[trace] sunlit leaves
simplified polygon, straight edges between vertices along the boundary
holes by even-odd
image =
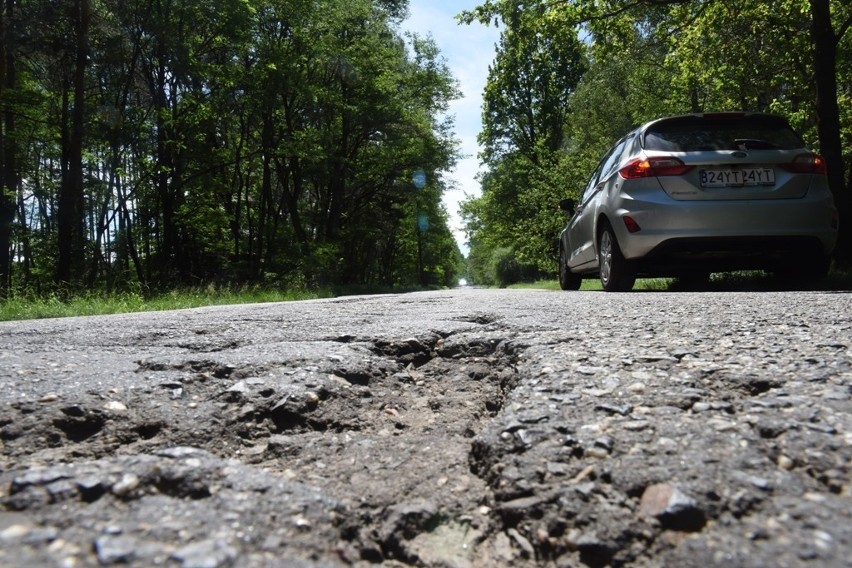
[[[583,51],[575,29],[551,14],[544,3],[532,3],[501,14],[505,23],[494,62],[490,68],[484,95],[483,130],[479,138],[485,149],[484,156],[486,161],[497,159],[506,152],[519,151],[533,161],[537,160],[535,153],[539,144],[552,151],[560,146],[567,102],[584,70]]]

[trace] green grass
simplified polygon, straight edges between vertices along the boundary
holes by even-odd
[[[65,300],[55,295],[45,297],[19,296],[0,301],[0,321],[5,321],[124,313],[181,309],[215,305],[274,302],[312,299],[332,296],[332,292],[318,292],[288,291],[254,288],[217,288],[212,286],[206,288],[179,290],[148,298],[140,294],[132,293],[109,294],[87,293]]]
[[[739,272],[714,274],[705,291],[761,291],[790,289],[780,285],[778,281],[770,274],[760,271],[743,271]],[[834,270],[822,281],[806,289],[829,291],[847,291],[852,290],[852,271],[840,270]],[[633,291],[677,291],[682,290],[677,279],[669,278],[649,278],[637,280]],[[535,282],[514,284],[508,288],[560,290],[558,280],[540,280]],[[581,290],[588,291],[600,291],[602,288],[597,278],[583,279]]]
[[[669,289],[672,279],[638,279],[633,289],[638,291],[645,290],[652,290],[661,291]],[[555,280],[540,280],[535,282],[514,284],[509,286],[509,288],[516,289],[533,289],[560,290],[559,281]],[[587,291],[601,291],[602,289],[599,279],[583,279],[580,290]]]

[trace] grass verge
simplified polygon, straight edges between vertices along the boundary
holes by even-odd
[[[0,302],[0,321],[22,320],[61,317],[82,316],[181,309],[217,305],[290,301],[330,297],[334,295],[329,291],[314,292],[273,290],[254,288],[218,288],[212,287],[173,291],[149,298],[137,293],[108,294],[104,293],[87,293],[65,300],[55,295],[44,297],[23,296],[10,298]]]
[[[668,290],[672,283],[672,279],[638,279],[633,289],[638,292],[644,290],[663,291]],[[516,289],[535,289],[560,290],[559,281],[555,280],[540,280],[535,282],[514,284],[509,286],[509,288]],[[599,279],[583,279],[580,290],[585,291],[601,291],[602,289]]]
[[[698,291],[777,291],[801,289],[823,291],[852,291],[852,270],[835,270],[820,282],[810,285],[797,286],[780,282],[771,274],[760,271],[745,271],[713,274],[709,283]],[[686,290],[678,280],[673,278],[641,278],[636,281],[633,291],[682,291]],[[558,280],[540,280],[535,282],[514,284],[508,287],[518,289],[535,289],[560,290]],[[602,291],[598,278],[583,279],[581,290],[588,291]]]

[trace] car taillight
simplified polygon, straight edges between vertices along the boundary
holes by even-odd
[[[797,155],[792,162],[780,165],[781,168],[792,173],[813,174],[827,174],[827,168],[825,160],[821,155],[813,153],[806,153]]]
[[[682,175],[693,169],[693,166],[687,166],[682,161],[677,158],[665,157],[654,157],[643,160],[637,158],[630,162],[618,171],[623,179],[636,179],[645,177],[660,176],[675,176]]]

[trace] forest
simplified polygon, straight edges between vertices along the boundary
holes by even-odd
[[[441,204],[444,178],[459,154],[446,105],[458,96],[456,84],[432,39],[399,31],[407,10],[407,0],[3,0],[0,9],[0,240],[0,296],[127,292],[154,294],[176,288],[217,284],[302,288],[355,285],[391,287],[455,285],[462,259]]]
[[[834,266],[850,267],[852,204],[852,4],[837,0],[487,0],[458,16],[461,34],[469,24],[498,26],[501,34],[483,95],[480,192],[461,206],[471,252],[464,260],[453,237],[441,199],[459,152],[447,106],[461,93],[432,37],[401,32],[408,0],[3,0],[0,6],[0,297],[127,291],[146,294],[214,284],[292,289],[355,286],[392,288],[454,285],[460,276],[487,285],[556,275],[556,238],[566,219],[556,206],[561,197],[576,197],[604,149],[635,125],[663,115],[722,110],[765,111],[783,115],[825,159],[842,226]]]
[[[496,25],[502,32],[484,93],[483,127],[479,137],[484,172],[480,177],[482,193],[465,201],[461,209],[470,242],[469,277],[480,284],[503,284],[555,275],[558,235],[567,220],[556,204],[564,197],[577,198],[602,154],[619,138],[637,125],[658,117],[695,112],[734,111],[774,112],[787,118],[808,144],[825,158],[841,228],[834,259],[835,269],[848,270],[852,261],[852,35],[852,3],[840,0],[499,0],[488,0],[459,16],[462,23]]]

